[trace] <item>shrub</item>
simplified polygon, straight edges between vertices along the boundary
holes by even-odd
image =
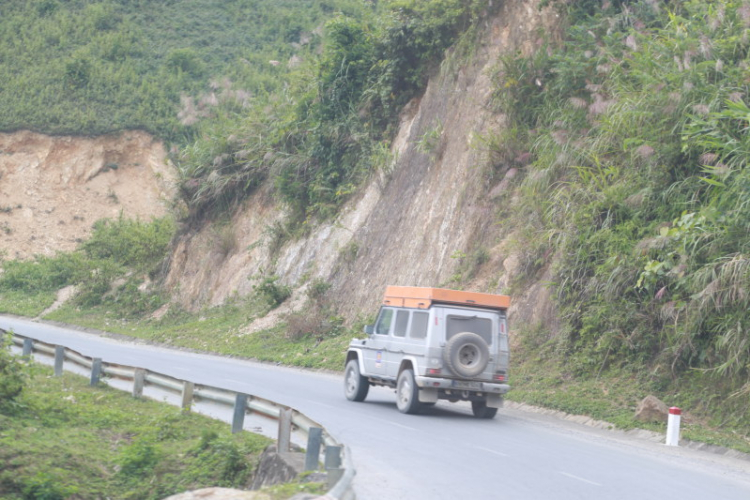
[[[160,459],[160,452],[158,446],[154,443],[145,438],[139,438],[132,443],[124,447],[120,452],[118,460],[118,464],[120,468],[118,474],[126,477],[135,478],[140,478],[151,473]]]
[[[14,405],[17,399],[22,392],[28,380],[29,374],[29,366],[19,357],[10,353],[11,338],[10,333],[0,338],[0,410],[7,409]]]
[[[45,472],[39,472],[33,477],[24,481],[21,487],[22,493],[24,500],[64,500],[73,496],[79,491],[77,487],[60,484],[60,480],[49,473]]]
[[[291,287],[284,285],[278,283],[278,276],[273,275],[269,276],[257,276],[253,279],[259,280],[253,287],[254,293],[272,308],[276,308],[291,296],[292,292]]]

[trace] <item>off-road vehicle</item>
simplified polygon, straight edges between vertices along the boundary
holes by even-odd
[[[350,401],[364,402],[371,385],[387,386],[396,390],[398,408],[402,413],[416,414],[426,405],[434,404],[440,399],[451,401],[470,401],[474,415],[479,418],[493,418],[502,404],[504,395],[510,388],[507,382],[509,351],[506,313],[510,303],[508,296],[420,287],[388,286],[375,324],[364,327],[368,338],[352,340],[348,349],[345,368],[345,395]]]

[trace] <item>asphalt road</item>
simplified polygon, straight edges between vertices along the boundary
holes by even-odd
[[[297,408],[325,426],[339,440],[350,447],[357,472],[355,487],[359,500],[511,499],[516,500],[619,499],[750,500],[750,462],[683,448],[670,447],[529,412],[502,408],[494,420],[474,420],[468,405],[441,403],[424,415],[403,415],[396,410],[393,391],[382,388],[372,388],[365,403],[351,403],[344,398],[341,375],[305,371],[162,348],[139,343],[115,341],[109,338],[20,319],[0,316],[0,327],[53,344],[60,344],[92,357],[100,357],[109,362],[141,367],[190,381],[257,395]]]

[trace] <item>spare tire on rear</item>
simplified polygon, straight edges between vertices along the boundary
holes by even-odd
[[[455,374],[464,377],[474,377],[482,373],[486,367],[489,361],[489,347],[485,341],[478,335],[472,332],[461,332],[450,338],[446,344],[443,354],[444,361],[448,368]]]

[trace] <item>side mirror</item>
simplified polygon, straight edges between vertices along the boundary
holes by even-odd
[[[371,335],[374,333],[374,325],[365,325],[364,328],[364,333]]]

